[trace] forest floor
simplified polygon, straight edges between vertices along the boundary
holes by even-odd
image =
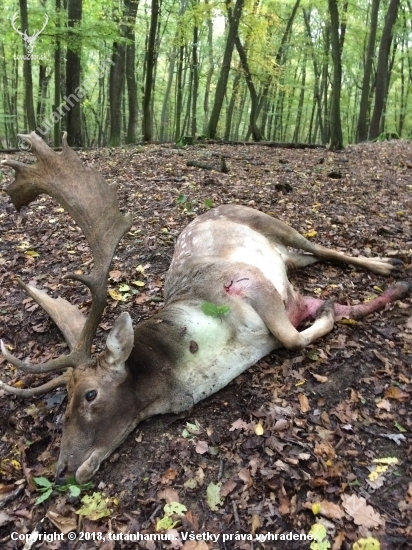
[[[330,334],[300,352],[279,351],[260,361],[223,390],[183,414],[156,417],[142,423],[103,465],[93,480],[88,511],[82,497],[54,491],[42,504],[34,505],[40,494],[32,478],[43,477],[52,480],[59,448],[61,416],[65,406],[65,391],[56,391],[44,397],[26,399],[0,394],[0,547],[6,550],[23,549],[23,541],[11,541],[11,532],[66,533],[64,541],[44,542],[25,547],[55,550],[171,548],[171,543],[150,541],[133,542],[108,540],[108,533],[165,533],[159,528],[173,525],[181,538],[172,544],[185,550],[221,550],[307,549],[311,542],[279,539],[280,535],[307,533],[316,522],[324,526],[332,549],[350,549],[356,540],[370,536],[380,541],[382,550],[412,548],[412,319],[411,298],[406,298],[359,322],[337,324]],[[99,169],[109,183],[117,182],[121,209],[132,213],[135,225],[121,242],[112,265],[110,287],[112,294],[95,341],[101,346],[116,315],[127,309],[136,323],[162,308],[162,287],[177,235],[197,215],[212,205],[236,202],[273,214],[322,245],[352,254],[391,256],[403,259],[404,269],[388,279],[343,265],[317,265],[291,274],[291,280],[304,294],[349,303],[363,302],[396,280],[412,280],[412,142],[402,141],[354,145],[337,154],[324,149],[284,149],[253,145],[202,145],[180,148],[170,145],[135,146],[79,152],[84,162]],[[91,258],[83,237],[60,207],[44,196],[17,215],[5,192],[0,192],[0,336],[19,357],[40,361],[64,352],[61,335],[51,321],[12,281],[18,275],[76,303],[88,300],[79,283],[61,281],[62,271],[74,271]],[[19,373],[0,356],[2,379],[26,388],[37,382],[36,376]],[[229,170],[228,174],[188,165],[194,161],[220,167],[223,155]],[[2,188],[12,181],[12,171],[3,167],[0,172]],[[83,539],[68,543],[68,531],[84,532]],[[10,155],[32,163],[29,152]],[[278,541],[263,540],[267,534],[278,534]],[[199,540],[184,540],[189,534],[199,534]],[[328,548],[327,542],[311,547],[317,550]]]

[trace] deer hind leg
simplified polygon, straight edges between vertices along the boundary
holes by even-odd
[[[282,248],[288,246],[305,252],[308,254],[302,254],[286,251],[286,255],[290,262],[295,267],[303,267],[315,263],[317,260],[344,263],[367,269],[379,275],[389,276],[394,271],[398,270],[402,264],[401,260],[389,258],[379,258],[353,257],[317,244],[310,241],[293,228],[276,219],[266,215],[262,214],[266,219],[266,224],[260,231],[271,241],[272,241]]]
[[[306,253],[308,254],[293,252],[288,250],[282,246],[282,256],[284,260],[287,265],[296,269],[304,268],[319,262],[318,258],[312,254]],[[276,248],[281,248],[278,244]]]
[[[402,264],[399,260],[387,258],[376,258],[352,257],[311,242],[294,229],[283,222],[269,215],[244,206],[232,205],[223,205],[212,211],[215,217],[222,216],[236,222],[244,224],[259,232],[275,245],[279,245],[288,246],[308,253],[313,255],[321,261],[326,261],[344,263],[367,269],[377,274],[387,276],[399,268]],[[297,267],[302,267],[315,262],[312,260],[307,260],[304,258],[297,262]],[[293,253],[289,256],[291,265],[293,263]]]
[[[313,264],[316,260],[344,263],[367,269],[379,275],[389,276],[392,272],[397,270],[402,264],[401,260],[388,258],[379,258],[353,257],[317,244],[310,241],[293,228],[274,218],[268,217],[266,230],[262,231],[268,239],[277,243],[281,242],[281,247],[288,246],[305,252],[308,254],[301,254],[287,251],[287,256],[290,260],[291,264],[296,267],[303,267]]]
[[[378,275],[389,276],[393,271],[397,271],[399,267],[403,265],[401,261],[397,259],[387,258],[368,258],[360,256],[358,257],[353,257],[322,246],[311,242],[299,235],[304,242],[300,244],[300,248],[316,256],[319,260],[326,261],[343,263],[367,269]],[[302,248],[304,244],[306,248]]]

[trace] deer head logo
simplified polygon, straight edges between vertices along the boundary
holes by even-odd
[[[38,37],[45,28],[47,24],[49,19],[47,14],[45,14],[45,21],[43,26],[41,30],[35,32],[32,36],[28,36],[27,29],[22,33],[16,26],[16,20],[20,17],[17,11],[11,19],[11,23],[14,30],[23,37],[23,39],[26,44],[27,51],[30,55],[33,52],[34,44]]]

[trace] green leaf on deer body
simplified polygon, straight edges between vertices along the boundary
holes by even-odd
[[[206,302],[202,303],[201,308],[204,314],[208,316],[215,317],[222,317],[227,315],[230,311],[230,306],[226,305],[220,305],[220,306],[209,302]]]

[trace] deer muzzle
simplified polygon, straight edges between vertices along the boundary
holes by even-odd
[[[80,485],[90,480],[98,470],[100,465],[104,458],[104,455],[95,449],[86,460],[75,469],[71,467],[70,462],[64,458],[60,457],[57,465],[55,479],[55,483],[61,485],[67,484],[68,479],[74,476],[76,480],[76,483]]]

